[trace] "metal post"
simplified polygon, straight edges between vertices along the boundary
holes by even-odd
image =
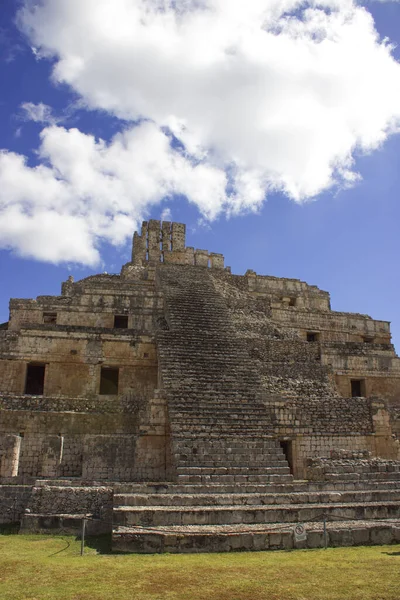
[[[81,557],[84,553],[85,533],[86,525],[86,520],[84,517],[82,520],[81,543],[81,553],[80,551]]]
[[[324,549],[327,549],[327,530],[326,521],[326,517],[324,516],[323,526],[324,540]]]

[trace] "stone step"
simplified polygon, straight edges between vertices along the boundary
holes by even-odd
[[[193,418],[195,419],[175,419],[170,414],[171,427],[178,429],[185,427],[185,429],[206,427],[211,428],[215,428],[240,431],[243,435],[245,439],[252,437],[252,432],[256,432],[258,433],[257,437],[262,437],[265,433],[270,435],[273,431],[273,426],[271,421],[266,419],[263,421],[260,419],[245,422],[244,420],[223,421],[218,419],[213,420],[209,419]]]
[[[208,400],[204,399],[205,394],[203,392],[201,400],[196,406],[195,402],[188,400],[181,402],[173,401],[169,403],[171,409],[176,412],[180,412],[184,413],[196,410],[208,411],[216,409],[226,413],[238,412],[236,413],[251,411],[255,413],[265,412],[265,406],[262,404],[257,404],[254,402],[243,402],[234,404],[230,404],[226,401],[218,402],[218,400],[212,401],[212,396]]]
[[[264,448],[248,448],[244,445],[241,447],[232,448],[228,446],[225,449],[220,447],[216,448],[214,452],[207,447],[203,448],[201,442],[194,441],[193,446],[191,447],[184,446],[183,448],[176,445],[173,446],[177,456],[179,456],[183,459],[188,457],[191,458],[192,456],[198,460],[202,459],[209,460],[222,458],[225,460],[237,460],[244,457],[249,457],[249,460],[266,459],[279,460],[284,459],[284,455],[281,449],[277,449],[268,447]]]
[[[175,418],[173,414],[170,413],[170,418],[171,424],[178,428],[183,426],[187,428],[193,427],[206,426],[213,427],[217,426],[221,428],[235,428],[240,429],[249,438],[248,430],[260,431],[261,436],[263,432],[271,433],[273,427],[270,418],[265,418],[237,419],[219,418],[218,413],[213,417],[202,417],[202,415],[194,415],[186,418],[180,417]]]
[[[182,448],[176,448],[176,452],[183,458],[190,458],[194,457],[198,459],[210,460],[214,459],[233,460],[238,460],[244,457],[250,462],[254,460],[262,459],[269,460],[277,460],[279,461],[284,459],[283,451],[279,448],[273,448],[269,447],[263,448],[247,448],[244,443],[242,447],[230,448],[228,445],[225,449],[220,447],[213,452],[208,448],[203,448],[201,443],[196,443],[195,439],[192,447],[183,451]]]
[[[178,410],[176,407],[169,407],[170,413],[176,418],[181,417],[185,418],[193,416],[193,414],[198,414],[204,417],[210,416],[213,417],[216,413],[221,418],[251,418],[266,417],[266,412],[264,407],[259,407],[259,408],[248,405],[244,407],[228,408],[223,408],[213,405],[205,408],[198,406],[188,407],[184,409],[182,408]]]
[[[233,469],[238,469],[238,471],[243,472],[242,464],[245,464],[243,460],[225,460],[221,459],[217,460],[205,460],[203,459],[195,461],[196,460],[183,459],[179,457],[175,457],[175,462],[179,468],[185,468],[185,473],[187,469],[208,469],[206,470],[224,468],[228,472],[232,472]],[[267,461],[268,460],[251,461],[251,468],[257,468],[259,472],[268,472],[267,469],[275,469],[275,467],[288,467],[287,461],[275,459]]]
[[[225,399],[218,400],[218,399],[203,393],[199,399],[197,404],[194,400],[184,399],[183,402],[174,400],[168,402],[169,409],[172,411],[191,410],[211,410],[218,409],[229,412],[253,410],[259,412],[266,411],[265,405],[259,405],[252,401],[250,402],[245,398],[243,398],[239,401],[236,400],[231,402]]]
[[[256,411],[251,409],[238,411],[223,411],[218,408],[214,410],[212,407],[208,410],[196,409],[195,408],[185,411],[177,411],[173,409],[169,409],[170,416],[175,420],[184,420],[189,421],[194,419],[211,420],[209,421],[221,420],[228,421],[235,420],[239,420],[242,422],[252,421],[257,422],[257,420],[268,420],[269,416],[265,410]]]
[[[179,430],[180,433],[207,430],[217,431],[231,433],[233,431],[240,434],[245,433],[247,437],[252,433],[257,433],[261,434],[266,431],[271,432],[272,430],[272,423],[262,423],[260,420],[252,422],[239,421],[221,421],[216,419],[215,421],[198,419],[189,421],[185,420],[176,420],[170,418],[171,431]]]
[[[240,486],[240,493],[273,494],[277,493],[290,494],[298,492],[355,491],[371,491],[400,490],[400,484],[398,480],[364,480],[352,481],[316,482],[292,479],[289,483],[245,484]],[[108,481],[106,488],[113,489],[115,494],[194,494],[230,494],[239,492],[237,486],[233,484],[208,483],[204,484],[182,484],[170,482],[116,482]],[[35,487],[41,486],[50,488],[55,487],[103,487],[104,483],[79,478],[45,479],[35,479]]]
[[[241,465],[246,464],[245,459],[248,458],[244,455],[236,455],[228,454],[219,456],[205,458],[204,455],[199,456],[195,455],[189,458],[184,455],[175,456],[175,461],[182,467],[198,467],[200,466],[205,468],[226,467],[230,469],[233,467],[238,467]],[[271,456],[270,458],[262,455],[258,457],[249,457],[249,463],[252,467],[269,468],[276,466],[287,466],[287,461],[282,457]]]
[[[220,474],[207,474],[197,475],[193,474],[189,475],[185,474],[179,474],[177,477],[177,481],[182,484],[188,484],[195,483],[202,484],[206,483],[227,484],[247,484],[254,483],[258,484],[277,483],[289,483],[293,480],[293,476],[290,474],[256,474],[241,474],[236,475],[226,474],[228,475]]]
[[[265,506],[261,505],[245,506],[176,506],[172,507],[160,506],[153,506],[149,508],[145,506],[120,506],[113,509],[113,524],[121,526],[136,526],[153,527],[171,525],[215,525],[238,524],[279,523],[312,521],[325,518],[330,521],[339,520],[399,519],[400,501],[387,502],[343,503],[327,503]]]
[[[265,437],[255,438],[248,438],[245,436],[239,439],[234,437],[230,439],[225,439],[221,440],[220,438],[207,440],[203,440],[199,446],[200,448],[209,449],[216,452],[220,450],[230,449],[234,452],[240,450],[244,447],[250,450],[267,450],[280,449],[280,446],[276,439],[266,434]],[[193,448],[197,440],[193,440],[192,438],[182,439],[175,444],[183,451],[188,450]]]
[[[237,391],[244,395],[244,397],[248,396],[253,399],[256,390],[246,387],[250,384],[254,385],[254,379],[248,376],[246,376],[235,368],[236,374],[236,381],[224,382],[217,378],[222,366],[218,367],[217,366],[215,372],[212,377],[209,371],[201,370],[191,376],[188,375],[187,370],[183,368],[181,372],[176,372],[172,369],[165,373],[164,380],[172,384],[182,394],[182,399],[184,402],[184,393],[189,395],[193,390],[193,385],[198,390],[202,397],[217,390]],[[177,377],[183,378],[178,382]],[[180,400],[181,396],[179,396],[175,399]],[[240,381],[237,380],[240,375]]]
[[[235,439],[242,437],[244,445],[248,439],[257,438],[261,439],[264,434],[267,436],[271,434],[272,431],[258,430],[248,430],[242,431],[233,427],[219,430],[217,427],[207,427],[190,430],[183,430],[176,427],[173,431],[173,441],[187,440],[192,438],[194,443],[197,442],[197,439],[204,440],[212,440],[216,439],[218,440],[225,439],[228,443],[232,438]],[[195,430],[196,432],[197,438],[193,440],[192,435]]]
[[[357,521],[327,522],[325,538],[322,522],[303,522],[307,537],[305,541],[296,542],[294,534],[295,523],[288,523],[284,525],[240,525],[159,527],[150,531],[140,527],[115,527],[112,536],[112,548],[114,552],[157,553],[186,553],[275,550],[288,550],[294,548],[322,548],[326,545],[331,547],[367,545],[380,545],[400,543],[400,520],[390,520],[363,522]]]
[[[237,420],[242,421],[256,422],[260,420],[269,424],[272,416],[265,410],[254,411],[250,409],[237,411],[233,410],[227,411],[222,411],[217,408],[210,407],[208,411],[193,408],[185,412],[177,411],[170,407],[169,408],[169,413],[172,419],[178,421],[187,421],[200,419],[214,421],[230,421]]]
[[[285,460],[285,465],[276,465],[268,467],[258,466],[245,466],[247,465],[237,466],[209,467],[201,466],[177,466],[177,472],[178,476],[181,475],[257,475],[272,475],[270,474],[284,475],[289,474],[290,470]]]
[[[241,386],[237,384],[233,384],[229,387],[216,385],[211,381],[209,385],[205,383],[201,388],[197,387],[202,378],[202,374],[199,374],[197,382],[189,383],[185,386],[176,384],[176,378],[166,383],[166,391],[174,389],[175,401],[184,404],[189,408],[195,403],[196,399],[218,409],[218,402],[226,404],[232,403],[232,406],[235,402],[237,407],[258,407],[262,398],[262,391],[251,393],[249,391],[248,384]],[[172,400],[170,405],[173,410],[174,405]]]
[[[285,493],[229,493],[200,493],[196,494],[190,493],[170,493],[142,494],[138,493],[114,494],[114,507],[123,506],[220,506],[228,505],[235,506],[289,504],[328,503],[371,502],[400,501],[400,488],[391,490],[345,491],[340,492],[332,491],[299,492]]]
[[[244,439],[239,446],[238,444],[235,446],[231,443],[232,439],[220,440],[195,440],[187,440],[183,438],[179,441],[175,442],[174,447],[177,453],[184,455],[198,454],[208,457],[230,454],[240,456],[240,455],[251,456],[272,456],[279,457],[284,455],[281,447],[272,445],[267,442],[266,444],[251,444],[251,440]],[[221,443],[213,445],[213,441]],[[225,442],[223,445],[221,442]]]
[[[116,482],[112,484],[115,494],[189,494],[193,495],[200,494],[232,494],[240,492],[242,494],[292,494],[298,492],[326,492],[337,491],[342,492],[351,491],[400,490],[400,481],[383,481],[375,480],[323,482],[325,481],[312,482],[301,480],[292,480],[288,482],[260,483],[247,483],[241,484],[239,489],[235,483],[177,483],[165,482],[143,483],[126,483]]]
[[[187,438],[195,433],[200,438],[207,438],[208,435],[211,438],[226,438],[239,437],[246,433],[245,439],[247,437],[261,437],[266,428],[254,429],[256,428],[246,428],[245,432],[237,427],[233,426],[227,426],[223,427],[216,424],[215,426],[209,425],[200,425],[191,427],[179,427],[173,423],[171,423],[171,432],[174,438],[178,440]]]

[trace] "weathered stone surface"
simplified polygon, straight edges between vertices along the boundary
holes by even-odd
[[[250,270],[243,276],[233,275],[220,254],[186,246],[185,225],[153,220],[143,223],[141,234],[134,233],[132,261],[123,266],[120,275],[104,274],[63,282],[61,296],[40,296],[35,300],[11,299],[9,322],[0,326],[0,474],[0,522],[22,521],[24,529],[36,530],[79,531],[83,516],[89,515],[92,530],[113,531],[114,549],[144,552],[191,552],[319,547],[324,543],[322,523],[326,519],[329,545],[394,542],[399,540],[400,472],[400,361],[391,345],[389,322],[374,320],[365,315],[331,311],[329,294],[300,280],[261,276]],[[307,526],[307,541],[294,543],[293,526],[303,521]]]

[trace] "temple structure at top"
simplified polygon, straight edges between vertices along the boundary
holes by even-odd
[[[134,265],[155,264],[162,262],[169,264],[180,264],[200,266],[215,268],[224,268],[224,258],[222,254],[215,253],[190,247],[186,247],[186,228],[184,224],[172,222],[161,222],[157,220],[151,220],[148,222],[143,222],[142,226],[141,235],[135,232],[133,238],[132,261]]]

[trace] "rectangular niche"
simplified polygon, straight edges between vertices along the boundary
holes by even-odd
[[[127,329],[128,327],[128,316],[126,315],[115,315],[114,318],[114,328],[123,329]]]
[[[25,395],[43,395],[44,391],[45,365],[35,364],[28,364],[27,368],[25,384]]]
[[[351,396],[354,397],[364,397],[366,396],[365,389],[365,380],[363,379],[352,379],[351,382]]]
[[[119,368],[101,367],[100,388],[99,395],[118,395],[119,372]]]
[[[57,322],[57,313],[48,312],[44,312],[43,315],[43,323],[46,324],[56,324]]]

